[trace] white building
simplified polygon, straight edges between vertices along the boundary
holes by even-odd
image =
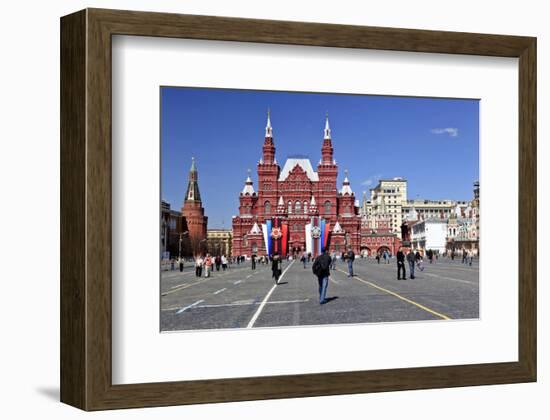
[[[413,249],[419,249],[426,251],[430,249],[441,254],[445,253],[447,236],[447,219],[432,218],[430,219],[422,220],[416,223],[412,226],[411,239]]]

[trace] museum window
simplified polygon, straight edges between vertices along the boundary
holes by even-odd
[[[301,203],[300,201],[296,201],[295,206],[295,212],[296,214],[300,214],[301,212]]]
[[[265,215],[266,214],[270,214],[271,212],[271,205],[269,201],[266,201],[264,204]]]
[[[292,202],[290,201],[288,201],[288,214],[291,214],[292,212]]]
[[[326,201],[324,204],[324,213],[326,214],[330,214],[331,212],[331,203],[330,201]]]
[[[304,201],[304,213],[307,214],[308,214],[308,202],[306,201]]]

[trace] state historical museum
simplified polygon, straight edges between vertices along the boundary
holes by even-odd
[[[357,253],[362,252],[374,253],[386,249],[394,255],[400,239],[390,230],[389,217],[382,212],[374,220],[370,220],[361,212],[347,175],[339,191],[337,187],[338,167],[333,157],[334,151],[331,138],[331,132],[327,115],[321,149],[321,157],[316,172],[308,158],[294,157],[287,159],[282,169],[276,161],[276,150],[269,113],[268,114],[262,157],[257,166],[258,184],[258,192],[254,188],[249,174],[239,198],[239,215],[232,218],[233,238],[233,255],[270,255],[277,253],[284,255],[298,255],[304,251],[316,256],[326,248],[339,254],[350,247]]]

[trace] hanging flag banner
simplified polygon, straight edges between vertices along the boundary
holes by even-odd
[[[266,249],[267,255],[272,255],[272,244],[271,240],[272,230],[272,222],[269,218],[267,221],[266,219]]]
[[[281,252],[281,243],[282,233],[281,222],[279,218],[275,218],[272,222],[272,227],[270,236],[272,241],[271,251],[274,255],[276,253],[280,254]]]
[[[266,224],[262,224],[262,231],[266,253],[268,253],[268,241],[269,243],[267,231],[267,226]]]
[[[330,223],[326,223],[324,231],[323,240],[323,251],[326,249],[330,246],[329,241],[330,225],[331,227]]]
[[[288,250],[287,251],[288,239],[288,225],[285,221],[281,226],[282,234],[281,240],[282,244],[281,249],[281,254],[286,257]]]
[[[312,223],[310,223],[305,225],[305,237],[306,249],[306,253],[314,255],[313,254],[313,249],[312,228]]]
[[[312,229],[311,227],[312,242],[313,256],[315,256],[319,255],[320,251],[320,245],[321,229],[319,225],[320,221],[318,217],[314,217],[313,219],[312,217]]]

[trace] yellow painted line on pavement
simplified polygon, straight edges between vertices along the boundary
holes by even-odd
[[[444,314],[440,313],[425,306],[419,303],[405,297],[397,293],[379,286],[371,282],[364,280],[357,276],[354,276],[353,278],[379,290],[389,294],[397,298],[413,305],[423,310],[443,319],[448,320],[453,319]],[[347,275],[347,273],[340,269],[336,269],[339,271]]]

